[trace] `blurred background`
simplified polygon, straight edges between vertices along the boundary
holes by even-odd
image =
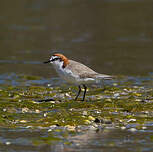
[[[137,76],[148,75],[153,71],[153,32],[153,0],[83,0],[21,0],[23,1],[17,0],[12,1],[8,0],[0,1],[0,74],[8,74],[12,73],[19,74],[35,75],[47,78],[54,77],[56,76],[55,72],[50,65],[43,65],[42,62],[48,59],[52,53],[57,52],[63,53],[65,55],[70,58],[81,62],[96,70],[97,72],[115,75]]]
[[[38,151],[43,152],[57,152],[66,147],[66,151],[93,152],[106,151],[137,151],[153,151],[153,124],[152,120],[153,114],[152,110],[153,96],[152,92],[153,80],[153,0],[4,0],[0,2],[0,136],[0,151],[5,151],[34,152]],[[66,95],[70,91],[73,95],[76,90],[68,86],[58,87],[51,88],[51,92],[46,90],[47,86],[58,86],[62,84],[55,71],[51,65],[44,65],[43,62],[49,59],[51,55],[56,52],[62,53],[69,58],[83,63],[100,73],[115,75],[119,79],[111,81],[112,88],[108,89],[112,94],[106,93],[102,90],[88,91],[88,98],[93,100],[86,102],[70,102],[72,98]],[[75,118],[73,122],[82,122],[78,118],[84,119],[90,114],[101,116],[104,120],[97,117],[100,123],[108,122],[108,128],[100,132],[91,128],[89,132],[82,131],[75,137],[72,129],[67,133],[62,129],[61,134],[58,129],[52,132],[52,128],[50,129],[40,126],[46,124],[56,116],[56,112],[61,115],[62,124]],[[31,100],[45,97],[46,99],[51,96],[59,98],[54,109],[54,103],[43,103],[37,106]],[[52,143],[57,137],[63,140],[56,144]],[[68,109],[74,105],[79,110]],[[53,126],[60,125],[55,121]],[[126,126],[121,128],[121,122]],[[101,103],[105,105],[103,111]],[[63,102],[59,103],[62,98]],[[134,112],[138,107],[138,111]],[[32,129],[36,127],[38,124],[38,128]]]

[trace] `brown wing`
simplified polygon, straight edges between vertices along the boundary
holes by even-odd
[[[108,75],[102,74],[100,74],[94,71],[85,65],[81,63],[71,60],[69,60],[69,63],[66,68],[70,68],[75,75],[79,75],[80,78],[93,78],[97,77],[98,78],[111,79],[112,77]]]
[[[80,76],[80,78],[85,78],[86,77],[91,78],[98,74],[99,73],[97,73],[88,67],[83,64],[80,63],[72,60],[71,59],[67,67],[71,69],[73,73]]]

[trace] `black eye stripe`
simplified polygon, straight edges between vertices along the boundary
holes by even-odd
[[[59,59],[60,58],[54,58],[53,60],[55,61]]]
[[[61,58],[55,58],[51,60],[54,61],[60,60],[61,62]]]

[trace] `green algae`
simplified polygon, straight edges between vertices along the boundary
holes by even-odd
[[[125,126],[133,123],[133,121],[138,124],[144,124],[153,120],[153,90],[150,86],[150,79],[148,82],[149,85],[147,87],[147,81],[142,81],[140,85],[135,85],[133,81],[128,82],[126,81],[121,83],[119,79],[119,81],[114,83],[114,85],[103,88],[96,88],[88,89],[86,101],[74,101],[75,93],[73,90],[78,88],[72,87],[65,89],[67,87],[47,87],[38,85],[36,86],[33,85],[29,86],[0,86],[0,125],[6,127],[14,128],[21,127],[27,127],[29,126],[34,128],[39,127],[49,127],[54,125],[59,126],[73,126],[76,128],[81,125],[93,125],[97,124],[101,126],[105,126],[108,124],[112,124],[118,126]],[[19,78],[30,80],[35,80],[40,79],[39,77],[29,76],[20,76]],[[38,103],[37,100],[51,98],[52,98],[56,101],[44,102]],[[44,138],[44,140],[50,140]],[[145,83],[145,86],[142,85]]]

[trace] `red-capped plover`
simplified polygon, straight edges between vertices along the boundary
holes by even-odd
[[[76,101],[79,96],[81,91],[81,84],[84,88],[84,92],[82,101],[84,101],[86,93],[86,88],[87,90],[86,84],[91,84],[99,82],[100,79],[104,80],[108,79],[112,79],[112,76],[103,74],[100,74],[94,71],[85,65],[81,63],[77,62],[73,60],[69,60],[68,58],[61,54],[57,54],[59,53],[52,55],[50,59],[43,63],[51,63],[61,78],[70,83],[78,85],[79,89],[79,90],[75,98]]]

